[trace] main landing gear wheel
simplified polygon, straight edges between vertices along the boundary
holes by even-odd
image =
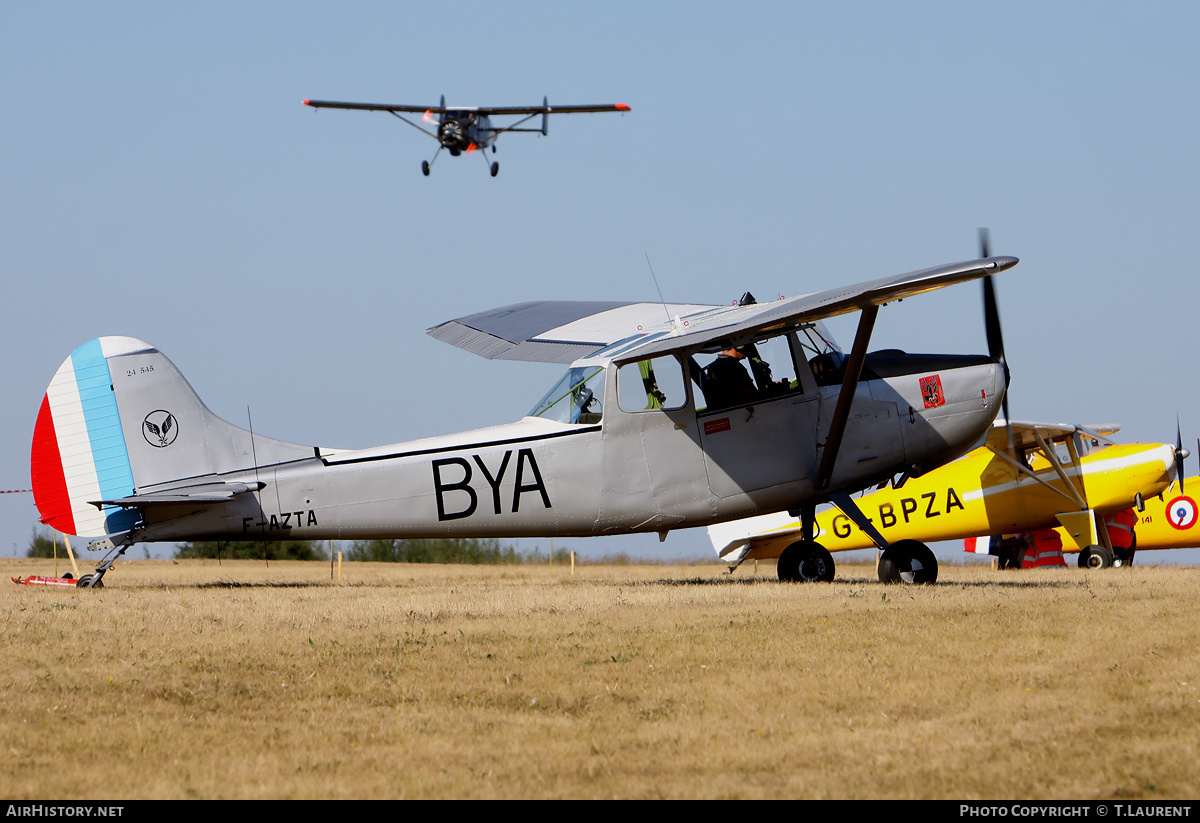
[[[801,541],[792,544],[785,549],[779,558],[777,567],[779,580],[786,582],[831,582],[834,578],[835,569],[833,560],[829,552],[819,544],[813,541]]]
[[[94,585],[92,581],[95,575],[91,574],[83,574],[76,583],[76,587],[84,588],[88,588],[92,587],[97,588],[102,588],[104,584],[102,579],[96,579]]]
[[[879,582],[887,584],[894,583],[931,584],[937,581],[938,566],[936,558],[931,550],[924,544],[915,540],[901,540],[892,544],[883,552],[878,565]]]
[[[1087,547],[1080,551],[1079,555],[1078,564],[1080,568],[1101,569],[1113,566],[1113,556],[1103,545],[1093,545]]]
[[[430,166],[428,161],[422,161],[422,171],[424,176],[429,176],[430,172]]]
[[[498,162],[493,162],[490,167],[490,172],[492,177],[496,177],[499,170],[499,166]]]

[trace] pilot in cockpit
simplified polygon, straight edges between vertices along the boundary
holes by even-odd
[[[699,382],[709,410],[745,404],[753,401],[758,396],[758,391],[750,374],[741,361],[746,360],[746,355],[734,345],[733,340],[721,340],[722,352],[701,372]]]

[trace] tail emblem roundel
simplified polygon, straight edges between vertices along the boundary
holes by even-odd
[[[174,442],[178,433],[178,427],[172,414],[164,410],[155,410],[145,417],[142,428],[142,432],[145,439],[149,444],[157,448],[165,448]]]

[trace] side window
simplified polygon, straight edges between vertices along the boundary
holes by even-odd
[[[775,397],[804,391],[796,373],[792,350],[792,334],[783,334],[736,346],[733,340],[720,341],[721,351],[704,367],[695,361],[692,372],[704,398],[704,408],[697,411],[716,410],[761,402]]]
[[[620,407],[626,411],[638,411],[654,409],[675,409],[684,406],[687,401],[686,388],[681,365],[674,356],[663,356],[622,365],[618,373],[618,398]]]
[[[800,389],[797,378],[788,334],[765,339],[744,348],[755,383],[761,397],[768,397],[781,394],[786,394]]]

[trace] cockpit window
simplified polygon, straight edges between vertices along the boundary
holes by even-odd
[[[533,409],[530,416],[566,423],[591,424],[601,421],[604,390],[604,368],[600,366],[571,367]]]
[[[739,344],[731,339],[718,342],[722,348],[715,358],[702,368],[693,358],[691,366],[692,377],[700,387],[708,411],[753,403],[802,390],[793,363],[790,332]]]
[[[626,411],[639,411],[651,409],[673,409],[683,407],[687,403],[686,388],[680,363],[674,356],[664,356],[622,365],[618,372],[618,397],[621,408]]]
[[[803,355],[807,359],[817,384],[821,386],[840,384],[844,375],[845,356],[821,322],[800,330],[797,335]]]

